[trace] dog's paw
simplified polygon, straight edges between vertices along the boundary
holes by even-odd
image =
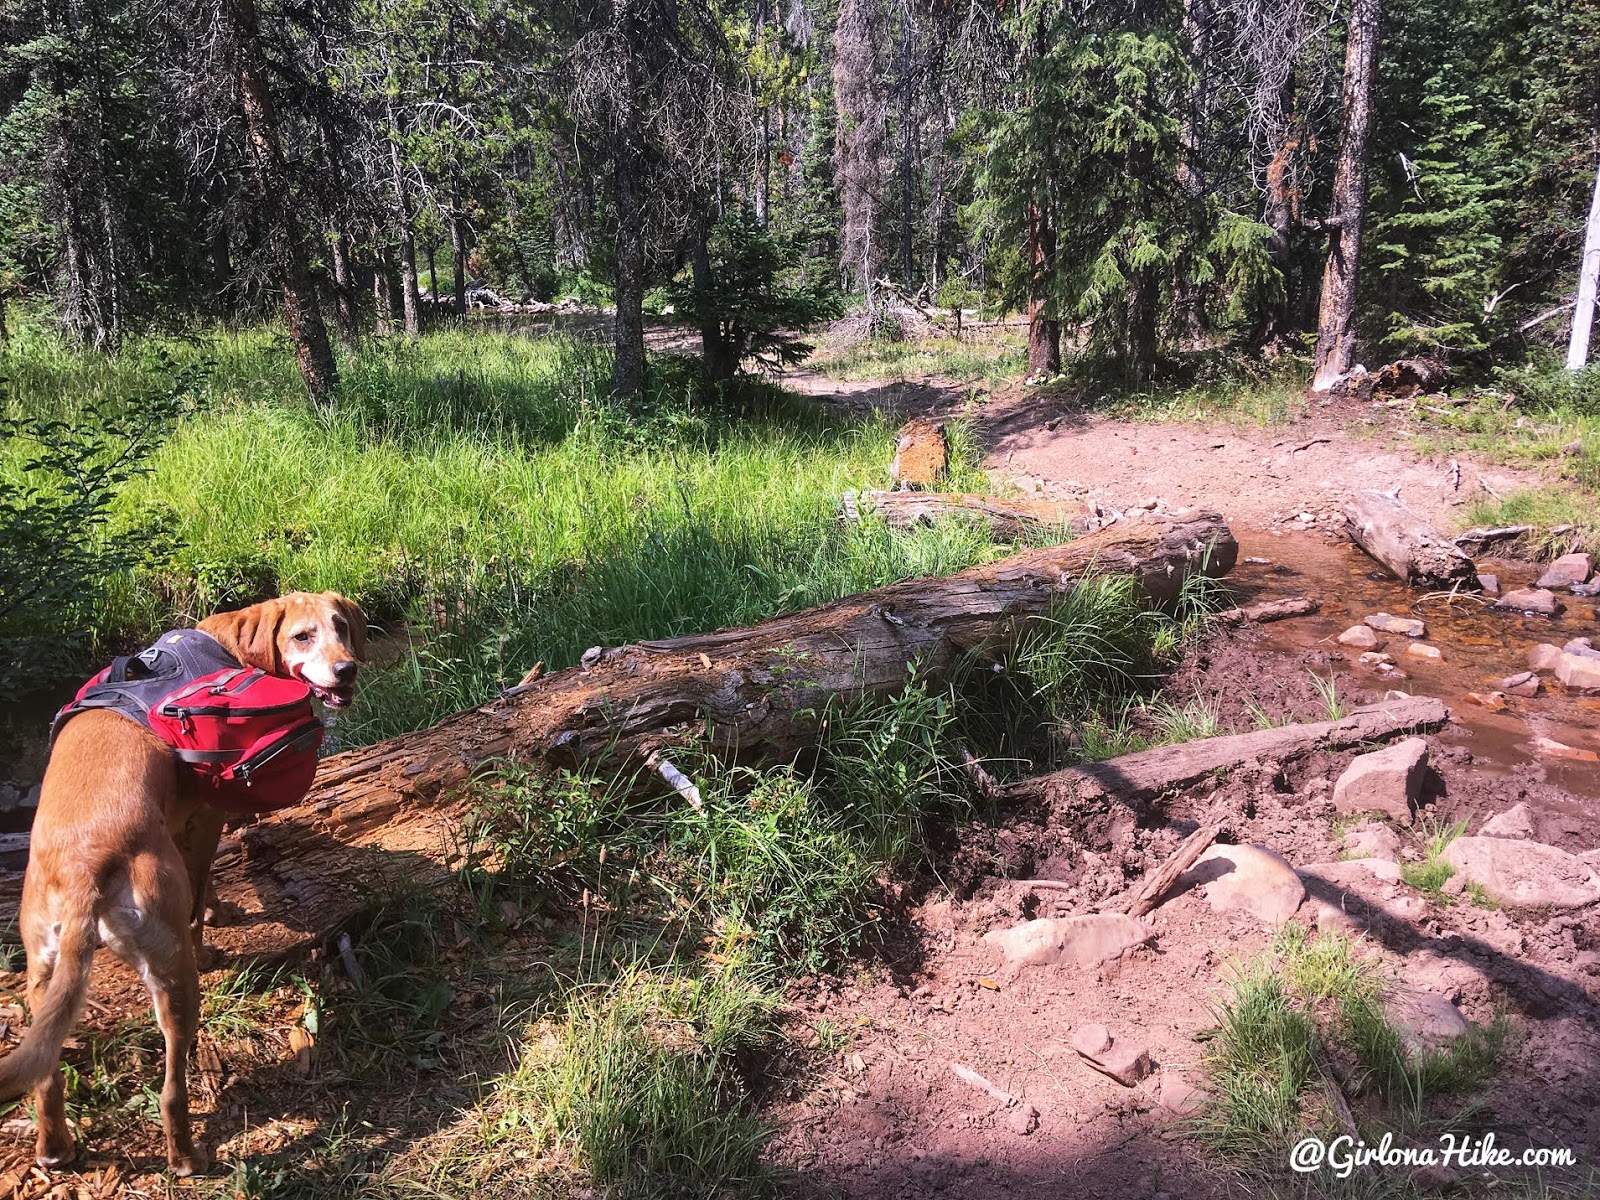
[[[79,1157],[79,1148],[69,1134],[65,1139],[47,1141],[42,1137],[36,1147],[36,1163],[41,1169],[54,1170],[71,1166]]]
[[[243,910],[232,903],[213,898],[204,910],[204,922],[208,927],[219,928],[237,924],[243,915]]]

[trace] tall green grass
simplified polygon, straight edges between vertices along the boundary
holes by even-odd
[[[885,480],[893,428],[883,419],[841,420],[774,388],[754,383],[707,391],[686,364],[660,361],[650,393],[629,407],[608,399],[608,353],[575,338],[453,331],[372,343],[345,363],[337,402],[325,412],[307,406],[285,344],[269,332],[219,333],[188,343],[151,340],[115,360],[77,354],[33,330],[0,358],[14,410],[72,419],[87,403],[134,395],[171,361],[210,364],[201,407],[153,458],[153,473],[129,485],[117,503],[116,526],[168,529],[179,545],[165,560],[113,584],[97,626],[103,643],[135,641],[164,625],[290,589],[334,589],[356,597],[403,646],[397,667],[368,682],[342,733],[347,743],[417,727],[486,697],[540,660],[552,669],[571,664],[590,646],[741,624],[906,577],[959,570],[992,552],[980,530],[953,525],[905,535],[872,524],[844,527],[835,519],[839,493]]]

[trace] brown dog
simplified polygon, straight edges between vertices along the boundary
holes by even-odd
[[[59,1166],[75,1158],[75,1139],[65,1117],[60,1048],[83,1009],[94,951],[102,943],[140,974],[152,997],[157,1022],[165,1038],[166,1072],[160,1100],[169,1167],[181,1177],[205,1170],[208,1160],[193,1144],[188,1110],[186,1059],[197,1030],[200,995],[196,961],[208,876],[225,816],[209,806],[165,742],[136,722],[114,712],[91,709],[65,723],[51,752],[34,821],[20,913],[20,932],[26,949],[31,1027],[17,1049],[0,1062],[0,1098],[10,1098],[36,1085],[38,1163]],[[199,624],[244,666],[300,680],[330,706],[342,707],[352,696],[358,662],[364,657],[366,621],[357,604],[334,593],[295,593],[238,611],[212,616]]]

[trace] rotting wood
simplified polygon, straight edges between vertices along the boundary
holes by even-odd
[[[1155,909],[1165,894],[1181,876],[1215,840],[1221,831],[1221,826],[1202,826],[1189,835],[1174,854],[1146,879],[1139,889],[1120,902],[1115,902],[1106,910],[1123,912],[1132,917],[1140,917]]]
[[[1361,707],[1337,720],[1272,728],[1154,748],[1097,763],[1085,764],[1005,785],[1001,798],[1004,803],[1042,802],[1067,805],[1094,795],[1109,795],[1125,801],[1144,801],[1198,782],[1213,774],[1256,760],[1285,760],[1318,750],[1336,750],[1413,731],[1434,731],[1449,721],[1450,711],[1437,698],[1406,697]]]
[[[1002,499],[973,493],[940,493],[871,491],[844,493],[842,510],[846,520],[858,521],[869,514],[896,528],[910,528],[950,518],[982,521],[996,540],[1015,541],[1056,530],[1078,536],[1107,523],[1092,513],[1086,504],[1023,498]]]
[[[1216,619],[1230,623],[1268,623],[1317,613],[1320,609],[1320,603],[1311,597],[1297,596],[1257,602],[1220,611],[1216,615]]]
[[[222,950],[277,955],[324,941],[387,889],[440,878],[470,851],[461,787],[475,772],[501,760],[564,766],[641,763],[650,752],[688,734],[707,735],[713,748],[747,757],[785,758],[814,739],[817,721],[831,701],[889,694],[904,685],[908,663],[934,678],[969,656],[997,655],[1085,576],[1130,574],[1149,603],[1171,606],[1191,573],[1225,574],[1234,565],[1238,545],[1219,514],[1199,512],[1127,520],[1064,545],[1034,549],[943,578],[910,580],[752,626],[592,651],[584,665],[549,674],[428,729],[330,757],[307,799],[240,829],[215,868],[216,892],[247,924],[215,930],[211,941]]]
[[[1357,494],[1343,506],[1348,533],[1352,540],[1399,579],[1411,585],[1433,589],[1459,588],[1477,591],[1476,569],[1471,559],[1451,540],[1431,527],[1426,521],[1390,493],[1369,490]]]

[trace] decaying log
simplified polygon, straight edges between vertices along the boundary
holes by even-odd
[[[1451,380],[1451,369],[1442,359],[1424,356],[1395,361],[1386,365],[1376,373],[1373,392],[1408,399],[1419,394],[1437,392]]]
[[[438,875],[440,865],[464,849],[456,791],[475,771],[499,759],[564,766],[639,763],[677,735],[703,730],[721,751],[785,759],[814,739],[817,719],[831,700],[889,694],[904,684],[908,663],[935,677],[967,655],[998,652],[1087,574],[1131,574],[1150,603],[1171,605],[1192,573],[1225,574],[1236,560],[1237,544],[1223,519],[1212,512],[1125,521],[1067,544],[1028,551],[944,578],[910,580],[744,628],[586,652],[583,665],[543,676],[428,729],[326,759],[307,801],[244,828],[216,871],[217,895],[247,915],[252,949],[290,949],[323,940],[393,880],[411,882]],[[217,930],[214,943],[228,950],[235,931]]]
[[[1109,795],[1128,802],[1152,800],[1169,791],[1197,783],[1214,772],[1237,767],[1254,760],[1283,761],[1317,750],[1336,750],[1413,731],[1430,731],[1442,727],[1449,719],[1449,710],[1438,700],[1425,697],[1408,697],[1360,707],[1338,720],[1271,728],[1154,748],[1097,763],[1084,764],[1006,785],[1000,798],[1006,803],[1043,802],[1063,805],[1091,795]]]
[[[1348,536],[1396,577],[1411,585],[1436,590],[1451,589],[1478,590],[1474,563],[1453,541],[1435,530],[1391,493],[1364,490],[1344,505]]]
[[[869,513],[895,528],[909,528],[953,517],[985,522],[996,541],[1017,541],[1044,531],[1062,530],[1078,536],[1104,524],[1083,504],[1023,498],[999,499],[978,494],[871,491],[860,493],[846,492],[842,501],[845,520],[858,520]]]
[[[1318,613],[1321,604],[1311,597],[1297,596],[1271,600],[1266,600],[1224,610],[1216,614],[1217,619],[1231,624],[1256,623],[1268,623]]]

